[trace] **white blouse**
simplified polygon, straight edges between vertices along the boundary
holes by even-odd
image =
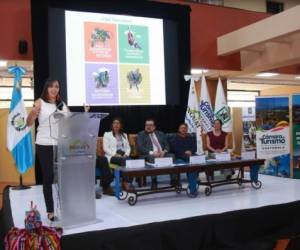
[[[52,115],[52,114],[56,112],[68,112],[68,109],[64,102],[62,110],[58,110],[56,104],[46,102],[41,99],[40,98],[41,104],[41,109],[38,118],[39,125],[37,129],[36,142],[36,144],[41,145],[57,145],[58,128],[58,124],[57,119],[56,121]]]

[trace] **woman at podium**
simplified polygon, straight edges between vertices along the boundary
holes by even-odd
[[[36,154],[39,160],[42,172],[43,182],[43,193],[46,205],[47,214],[48,220],[54,221],[56,217],[54,215],[54,203],[52,193],[52,186],[54,177],[53,154],[54,147],[57,145],[57,139],[53,136],[58,134],[58,126],[54,119],[50,119],[52,115],[57,112],[68,112],[69,110],[65,103],[62,100],[59,93],[60,89],[59,82],[54,79],[48,79],[45,83],[42,93],[39,99],[36,100],[33,108],[29,114],[26,121],[28,126],[32,126],[37,118],[39,124],[37,128],[36,141]]]

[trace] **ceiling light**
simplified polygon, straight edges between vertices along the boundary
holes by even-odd
[[[279,73],[268,72],[264,72],[262,73],[256,74],[257,77],[270,77],[279,75]]]
[[[1,60],[0,61],[0,67],[6,67],[7,65],[7,61]]]
[[[208,70],[204,69],[198,69],[200,68],[196,69],[198,68],[192,68],[191,70],[191,74],[200,74],[208,72]]]

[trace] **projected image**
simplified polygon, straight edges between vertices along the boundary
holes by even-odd
[[[130,27],[128,27],[128,29],[126,33],[125,34],[127,33],[127,36],[128,44],[132,47],[136,49],[142,49],[138,42],[136,38],[139,36],[137,35],[136,37],[133,32],[133,31],[130,30]],[[139,37],[141,37],[140,35]]]
[[[114,24],[100,23],[88,22],[84,22],[84,31],[85,37],[84,35],[85,51],[85,59],[86,61],[116,62],[117,60],[117,44],[116,25]]]
[[[150,92],[149,70],[149,66],[143,65],[121,65],[120,68],[120,97],[121,103],[136,104],[146,104],[150,102],[151,93]]]
[[[86,80],[85,78],[86,86],[85,90],[86,94],[86,98],[83,103],[105,104],[115,105],[119,103],[118,85],[117,74],[118,76],[117,64],[86,64],[85,69]]]
[[[100,68],[99,67],[98,72],[93,72],[94,79],[96,87],[97,88],[106,88],[109,83],[109,72],[110,70],[104,67],[105,68]]]
[[[118,29],[119,37],[119,61],[122,63],[138,63],[149,64],[149,56],[148,33],[148,28],[143,26],[131,25],[132,26],[124,25],[119,25]]]
[[[136,69],[136,70],[128,72],[127,74],[127,78],[129,83],[130,89],[133,87],[136,87],[137,90],[139,90],[139,85],[141,84],[142,80],[142,75],[139,70],[140,69]]]
[[[103,48],[104,47],[108,47],[109,41],[111,37],[110,32],[106,30],[97,28],[95,28],[91,35],[91,47],[102,47],[100,46],[101,44]]]
[[[83,12],[65,11],[66,50],[67,72],[67,89],[68,105],[73,106],[79,106],[85,103],[92,105],[166,105],[165,85],[164,45],[163,24],[163,19],[115,15]]]

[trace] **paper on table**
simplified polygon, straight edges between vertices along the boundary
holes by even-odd
[[[143,159],[139,159],[135,160],[126,160],[126,168],[130,169],[143,168],[145,167],[145,160]]]
[[[173,164],[173,159],[170,157],[167,157],[163,158],[155,158],[155,162],[154,166],[157,167],[163,167],[172,166]]]
[[[206,162],[206,160],[205,155],[200,155],[198,156],[190,156],[190,164],[201,164]]]
[[[230,153],[224,152],[220,153],[216,153],[215,155],[216,161],[230,161],[231,159]]]

